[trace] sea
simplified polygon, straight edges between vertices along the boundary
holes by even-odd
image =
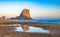
[[[56,19],[58,20],[9,20],[11,21],[22,22],[32,22],[41,23],[52,24],[60,24],[60,19]]]

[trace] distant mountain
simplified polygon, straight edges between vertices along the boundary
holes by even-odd
[[[22,13],[18,16],[13,18],[9,18],[11,19],[15,20],[13,19],[22,20],[31,20],[32,19],[30,15],[30,10],[28,9],[23,9]]]

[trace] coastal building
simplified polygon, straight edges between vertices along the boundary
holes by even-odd
[[[0,21],[4,20],[2,19],[4,18],[0,17]]]
[[[1,17],[4,19],[2,20],[7,20],[7,17],[5,16]]]
[[[6,16],[2,16],[1,18],[0,16],[0,21],[8,20],[7,19],[7,17]]]

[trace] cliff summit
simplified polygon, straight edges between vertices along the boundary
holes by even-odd
[[[20,15],[14,18],[10,18],[12,19],[16,19],[21,20],[19,19],[24,20],[28,20],[32,19],[30,15],[30,10],[28,9],[23,9],[23,10]]]

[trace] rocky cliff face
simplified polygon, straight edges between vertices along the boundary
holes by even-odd
[[[28,9],[24,9],[20,15],[19,18],[22,19],[32,19],[30,16],[30,10]]]
[[[28,9],[23,9],[22,14],[21,12],[20,16],[18,16],[15,18],[10,18],[13,19],[19,19],[24,20],[28,20],[32,19],[30,15],[30,10]]]

